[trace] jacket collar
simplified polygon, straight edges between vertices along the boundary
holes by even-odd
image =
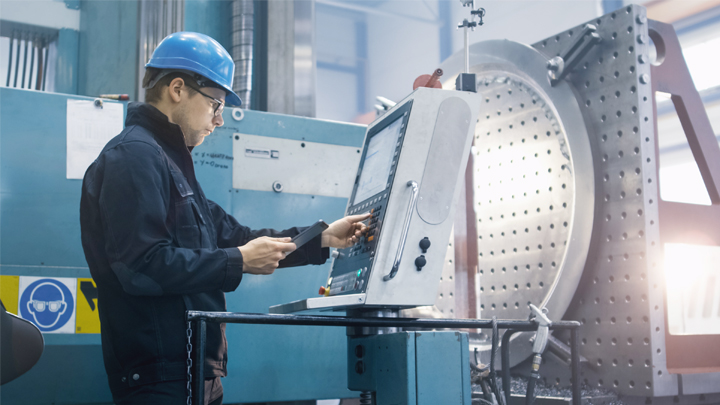
[[[138,125],[147,129],[153,133],[153,135],[160,139],[174,149],[181,151],[185,150],[191,152],[193,148],[186,146],[184,137],[181,128],[176,124],[170,122],[167,116],[151,104],[139,102],[131,102],[127,108],[126,127],[133,125]]]

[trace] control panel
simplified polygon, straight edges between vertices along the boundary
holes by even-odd
[[[354,247],[333,251],[333,262],[326,283],[317,291],[321,296],[271,307],[270,312],[288,313],[314,309],[340,310],[359,307],[394,308],[432,305],[435,300],[454,219],[454,211],[470,150],[481,99],[477,93],[437,89],[419,88],[368,127],[359,164],[345,215],[371,213],[366,222],[369,230]]]
[[[337,251],[326,290],[328,296],[361,292],[366,290],[369,273],[381,236],[386,211],[385,207],[390,196],[390,187],[393,183],[400,153],[402,148],[408,119],[412,108],[412,99],[400,108],[382,118],[382,121],[370,129],[367,134],[350,201],[346,214],[351,215],[370,213],[371,217],[365,222],[368,227],[367,232],[355,246]]]

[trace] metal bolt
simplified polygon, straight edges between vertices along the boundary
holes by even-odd
[[[139,380],[140,377],[139,374],[135,374],[132,377],[135,381]]]
[[[642,54],[638,56],[638,62],[642,64],[646,63],[646,59],[644,54],[643,56]]]
[[[647,17],[643,14],[639,14],[636,18],[637,23],[639,24],[643,24],[647,21]]]
[[[642,74],[639,79],[642,84],[648,84],[650,81],[649,75],[645,74]]]
[[[637,37],[637,41],[639,44],[643,44],[647,42],[647,39],[644,34],[639,34]]]
[[[244,113],[242,109],[238,108],[234,108],[232,111],[232,118],[236,121],[242,121],[244,117]]]
[[[558,71],[560,68],[560,63],[562,63],[562,60],[558,61],[559,57],[555,57],[548,61],[547,65],[547,69],[554,71]]]

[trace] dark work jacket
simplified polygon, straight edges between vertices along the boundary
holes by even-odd
[[[131,103],[128,109],[125,129],[108,143],[86,172],[83,182],[80,211],[83,249],[93,278],[97,284],[103,355],[111,389],[114,394],[125,388],[138,385],[186,378],[186,310],[226,311],[225,292],[235,291],[242,279],[243,259],[238,247],[259,236],[281,237],[297,235],[304,228],[291,228],[281,232],[268,229],[253,230],[241,225],[218,205],[207,199],[195,176],[193,162],[179,126],[169,122],[165,115],[149,104]],[[226,375],[227,347],[223,324],[207,323],[205,378]],[[281,267],[324,263],[328,256],[328,249],[322,249],[319,236],[280,262]]]

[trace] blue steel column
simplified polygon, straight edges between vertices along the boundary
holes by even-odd
[[[58,36],[57,51],[57,61],[54,88],[54,92],[69,94],[78,94],[79,35],[79,32],[71,29],[61,29]]]

